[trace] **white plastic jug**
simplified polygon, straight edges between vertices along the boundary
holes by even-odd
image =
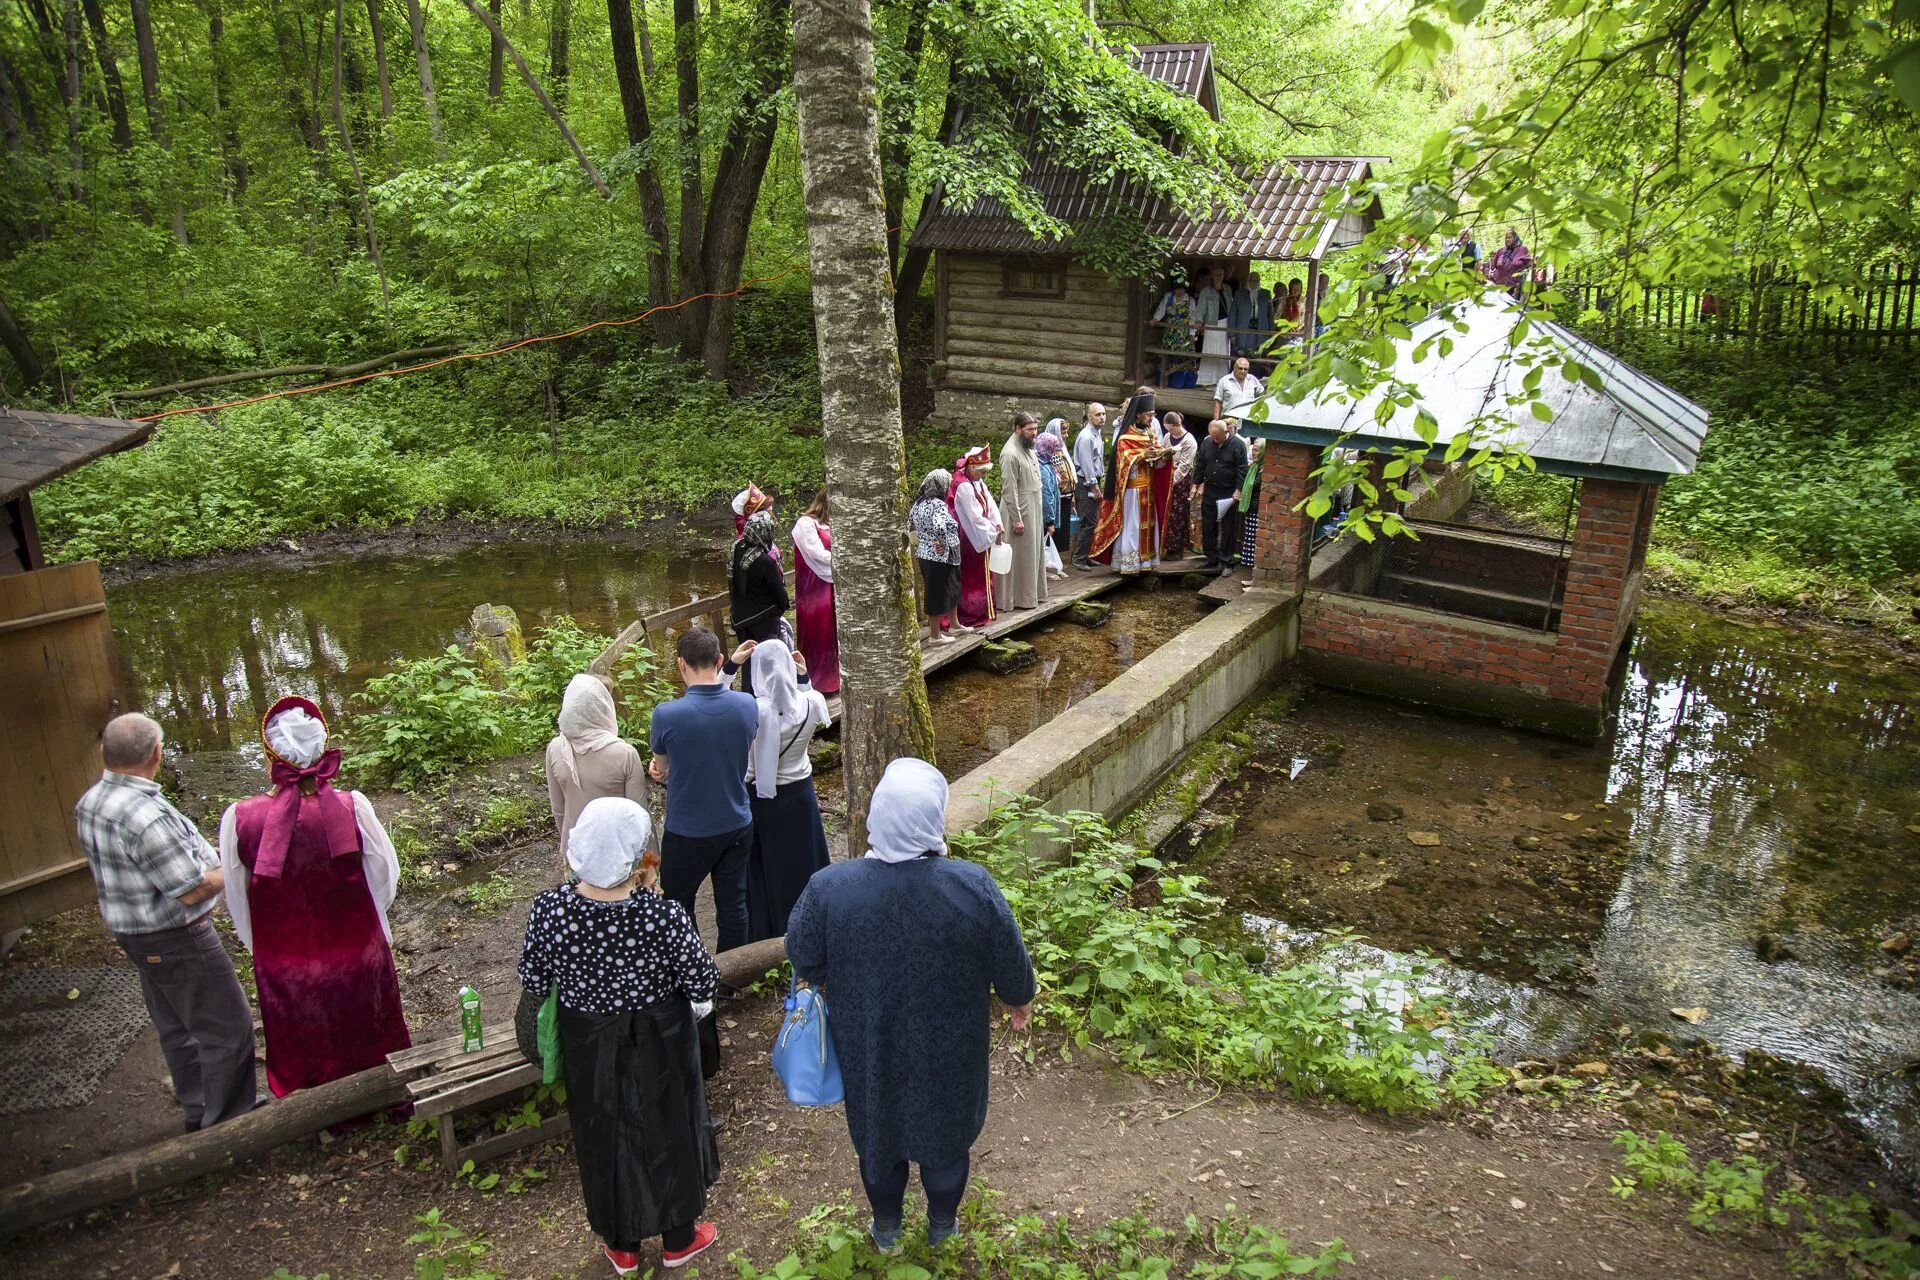
[[[1002,575],[1008,573],[1012,567],[1013,557],[1012,547],[1008,543],[1001,542],[991,546],[988,557],[988,566],[992,574]]]

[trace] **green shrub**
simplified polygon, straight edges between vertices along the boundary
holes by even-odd
[[[1445,1031],[1446,1011],[1425,992],[1424,965],[1346,976],[1321,963],[1301,962],[1273,971],[1248,959],[1244,943],[1220,919],[1221,900],[1206,893],[1202,876],[1167,873],[1162,864],[1117,840],[1097,815],[1078,812],[1055,818],[1024,798],[999,810],[989,832],[955,836],[954,847],[993,870],[1024,930],[1043,994],[1035,1020],[1066,1032],[1070,1046],[1098,1045],[1138,1070],[1186,1072],[1222,1085],[1284,1086],[1390,1112],[1433,1107],[1449,1097],[1471,1096],[1496,1078],[1474,1040]],[[1030,856],[1029,841],[1037,836],[1056,842],[1058,858]]]

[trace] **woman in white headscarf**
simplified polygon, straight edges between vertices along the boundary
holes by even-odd
[[[984,867],[945,856],[946,781],[931,764],[911,757],[890,762],[873,795],[867,820],[869,848],[862,859],[835,864],[814,875],[790,917],[785,945],[796,972],[820,989],[830,1008],[832,1035],[844,1082],[848,1128],[874,1215],[870,1230],[877,1247],[888,1251],[899,1244],[909,1163],[917,1164],[928,1199],[928,1240],[936,1245],[953,1234],[970,1167],[969,1150],[984,1125],[988,1100],[988,1062],[992,996],[1009,1005],[1014,1027],[1025,1027],[1036,984],[1021,934],[1003,894]]]
[[[384,1064],[387,1056],[410,1045],[384,913],[395,897],[399,871],[395,850],[365,795],[333,788],[342,753],[328,745],[328,729],[321,708],[304,697],[278,699],[262,720],[262,739],[272,790],[229,807],[223,816],[218,835],[228,908],[237,939],[250,951],[265,1038],[268,1087],[278,1097]]]
[[[546,747],[545,762],[551,808],[558,832],[560,857],[564,869],[570,831],[587,804],[600,797],[622,796],[639,804],[647,799],[645,772],[637,750],[619,737],[614,702],[605,682],[592,674],[579,674],[569,681],[557,719],[558,732]]]
[[[685,910],[653,888],[659,855],[646,852],[652,830],[647,810],[623,797],[603,797],[586,804],[572,830],[566,856],[578,882],[539,893],[532,902],[518,974],[523,990],[521,1016],[516,1019],[522,1050],[539,1060],[528,1015],[556,986],[561,1063],[587,1219],[619,1275],[641,1267],[640,1248],[649,1239],[661,1236],[664,1267],[677,1269],[712,1245],[718,1236],[712,1223],[699,1221],[720,1166],[706,1101],[693,1002],[711,1000],[719,973]]]
[[[830,857],[813,782],[809,747],[815,732],[831,723],[826,698],[809,684],[805,658],[777,639],[756,644],[751,653],[751,678],[759,709],[759,721],[747,768],[752,814],[752,840],[747,869],[748,941],[784,936],[792,907],[815,871],[828,865]]]

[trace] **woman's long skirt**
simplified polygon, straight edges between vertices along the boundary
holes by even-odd
[[[961,539],[960,596],[956,618],[960,624],[970,627],[984,626],[993,616],[991,577],[988,565],[988,552],[973,550],[963,534]]]
[[[1251,509],[1244,514],[1241,521],[1239,559],[1240,564],[1246,567],[1253,567],[1254,563],[1256,537],[1259,521],[1259,507],[1257,494]]]
[[[718,1179],[719,1161],[705,1096],[696,1023],[688,1000],[677,996],[616,1014],[595,1014],[560,1008],[558,1021],[569,1112],[587,1217],[594,1232],[615,1250],[637,1251],[644,1241],[696,1222],[706,1207],[708,1188]]]
[[[1206,328],[1201,345],[1202,358],[1198,371],[1198,386],[1212,387],[1231,370],[1230,345],[1224,324],[1214,324]]]
[[[1168,505],[1165,526],[1162,532],[1162,556],[1167,561],[1187,558],[1191,548],[1190,520],[1191,516],[1190,500],[1191,490],[1190,483],[1176,478],[1173,482]]]
[[[779,786],[773,798],[762,798],[751,792],[752,840],[747,869],[748,942],[785,936],[789,915],[812,875],[830,863],[830,853],[824,832],[813,781],[811,777]]]
[[[806,657],[809,679],[813,688],[825,695],[833,695],[840,690],[841,676],[838,652],[833,584],[817,576],[803,557],[795,555],[795,611],[799,651]]]
[[[924,588],[924,611],[929,619],[936,620],[954,610],[960,601],[961,565],[916,557]]]

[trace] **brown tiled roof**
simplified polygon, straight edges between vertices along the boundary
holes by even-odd
[[[1312,157],[1284,161],[1248,177],[1245,214],[1194,220],[1169,207],[1163,197],[1144,191],[1130,176],[1100,185],[1054,161],[1034,138],[1026,159],[1022,180],[1036,193],[1047,215],[1073,226],[1082,226],[1114,213],[1138,214],[1150,232],[1172,241],[1178,254],[1276,259],[1318,257],[1324,250],[1326,224],[1318,213],[1329,190],[1370,176],[1370,161],[1360,157]],[[913,233],[912,244],[929,249],[1009,253],[1063,251],[1067,240],[1036,240],[997,197],[982,197],[963,209],[940,208],[923,218]],[[1210,44],[1138,45],[1129,56],[1134,69],[1201,103],[1217,116]],[[1016,112],[1016,127],[1037,133],[1030,112]]]
[[[33,489],[102,456],[143,442],[152,431],[152,424],[119,419],[60,414],[0,407],[0,501],[10,502]]]

